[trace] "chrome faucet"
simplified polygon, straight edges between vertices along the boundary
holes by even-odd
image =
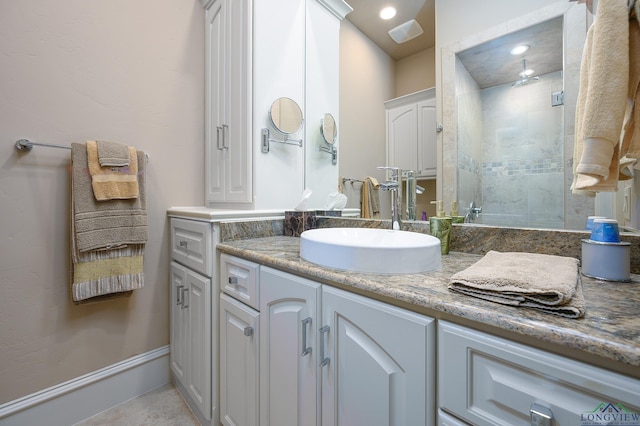
[[[395,230],[400,230],[402,225],[401,216],[401,195],[400,186],[402,171],[396,167],[392,167],[378,166],[377,170],[386,170],[390,171],[390,180],[380,183],[380,188],[386,191],[390,191],[392,196],[392,201],[391,205],[392,213],[391,227]]]
[[[478,217],[481,212],[482,214],[482,208],[480,207],[476,207],[476,205],[474,201],[472,201],[469,206],[469,210],[465,217],[465,223],[471,223],[475,221]]]
[[[423,194],[425,188],[417,184],[416,172],[412,170],[408,170],[403,173],[404,178],[406,176],[406,206],[404,218],[406,220],[416,220],[416,200],[417,194]]]

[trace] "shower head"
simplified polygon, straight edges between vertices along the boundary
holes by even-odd
[[[538,76],[529,77],[534,72],[526,68],[526,60],[522,58],[521,64],[522,62],[522,69],[520,73],[519,72],[520,79],[511,84],[512,86],[517,88],[540,81]]]

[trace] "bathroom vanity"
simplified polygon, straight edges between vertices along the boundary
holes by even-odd
[[[315,265],[299,258],[299,238],[270,236],[259,238],[221,240],[218,246],[224,263],[250,265],[252,276],[238,269],[222,267],[221,336],[227,336],[221,343],[221,397],[234,400],[220,403],[222,424],[284,424],[303,413],[309,424],[330,425],[365,419],[365,424],[448,425],[543,424],[547,416],[558,425],[575,424],[604,415],[633,416],[640,412],[640,343],[638,276],[631,283],[606,283],[582,277],[587,313],[583,319],[566,319],[528,309],[504,306],[447,291],[448,277],[476,262],[482,256],[457,252],[443,257],[443,269],[433,273],[397,275],[346,273]],[[253,303],[248,303],[224,288],[241,282],[254,293]],[[221,223],[222,234],[237,235],[232,224]],[[246,324],[232,319],[234,310],[245,314]],[[249,395],[252,403],[237,403],[238,395]]]

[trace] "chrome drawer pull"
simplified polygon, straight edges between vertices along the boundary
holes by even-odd
[[[238,278],[235,276],[229,276],[228,279],[229,284],[235,285],[238,284]]]
[[[322,360],[320,365],[323,367],[330,364],[330,358],[326,357],[325,356],[325,347],[324,340],[325,340],[323,335],[329,332],[330,328],[327,324],[319,330],[321,334],[320,345],[320,359]]]
[[[184,286],[182,285],[176,287],[176,305],[180,306],[183,302],[182,297],[182,291],[184,288]]]
[[[188,295],[188,289],[186,288],[184,288],[181,290],[182,294],[182,309],[187,308],[189,307],[189,303],[185,304],[185,300],[187,303],[189,298],[185,299],[185,294]]]
[[[248,326],[244,328],[243,332],[245,336],[252,336],[254,333],[254,328],[250,326]]]
[[[552,424],[553,415],[550,409],[546,407],[533,403],[530,408],[531,426],[551,426]]]
[[[311,353],[312,349],[311,347],[307,347],[307,325],[311,324],[312,319],[309,317],[301,321],[302,325],[302,349],[301,356],[305,356]]]
[[[183,247],[186,248],[188,244],[188,242],[184,240],[180,240],[179,243],[179,247]]]

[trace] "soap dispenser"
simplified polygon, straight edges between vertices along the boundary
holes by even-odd
[[[443,200],[431,201],[431,204],[436,204],[436,216],[429,217],[430,229],[430,234],[440,239],[441,243],[441,254],[448,254],[450,242],[452,223],[452,218],[445,216],[445,213],[443,209]]]
[[[457,200],[456,202],[455,200],[451,202],[451,209],[450,216],[452,219],[452,223],[464,223],[465,219],[465,216],[461,216],[458,211]]]

